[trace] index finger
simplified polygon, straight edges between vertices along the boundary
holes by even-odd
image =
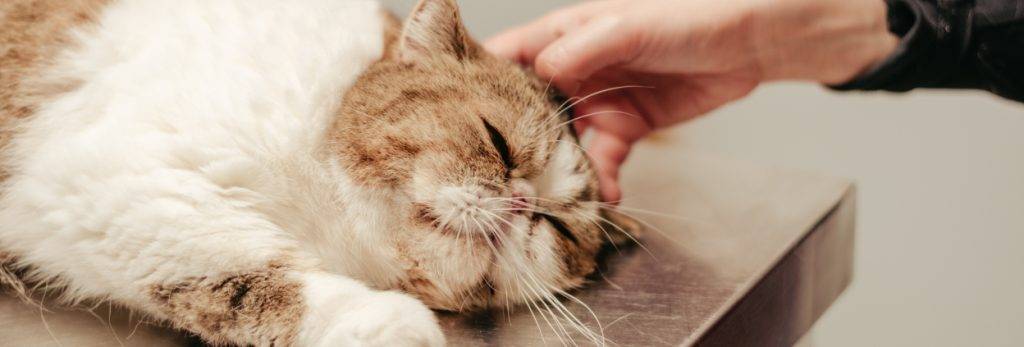
[[[583,20],[584,5],[575,6],[555,11],[537,20],[503,32],[486,41],[484,45],[487,50],[498,56],[513,60],[524,65],[532,65],[537,55],[553,42],[559,39],[569,30],[580,25]]]

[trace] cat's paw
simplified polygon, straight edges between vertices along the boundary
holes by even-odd
[[[407,295],[393,292],[379,292],[367,297],[364,304],[349,312],[339,312],[340,315],[326,331],[318,346],[324,347],[343,346],[364,346],[368,347],[383,346],[437,347],[445,345],[445,339],[433,312],[421,302]]]

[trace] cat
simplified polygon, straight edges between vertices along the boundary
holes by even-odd
[[[568,119],[567,106],[546,83],[515,64],[490,55],[467,33],[454,0],[421,0],[403,24],[372,0],[4,0],[0,5],[0,113],[3,187],[0,202],[0,277],[16,288],[23,282],[59,289],[64,303],[111,302],[187,331],[212,344],[327,346],[440,346],[446,343],[432,309],[458,312],[509,307],[539,300],[555,300],[555,295],[583,285],[603,246],[633,238],[639,224],[598,202],[597,179]]]

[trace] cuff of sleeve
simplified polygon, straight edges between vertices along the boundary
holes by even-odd
[[[940,56],[937,51],[939,38],[948,35],[951,26],[939,22],[941,17],[935,7],[926,5],[914,0],[886,0],[888,7],[889,30],[901,38],[900,42],[894,53],[853,80],[843,84],[830,86],[830,88],[841,91],[852,90],[884,90],[901,92],[924,86],[943,77],[935,76],[929,67],[936,66],[936,62],[921,64],[920,59],[935,59]],[[941,28],[942,33],[937,33],[935,28]]]

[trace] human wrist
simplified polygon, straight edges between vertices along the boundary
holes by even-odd
[[[828,84],[839,84],[850,80],[887,57],[895,50],[899,39],[888,30],[886,3],[882,0],[768,0],[759,2],[751,8],[750,41],[763,81],[780,80],[806,80]]]

